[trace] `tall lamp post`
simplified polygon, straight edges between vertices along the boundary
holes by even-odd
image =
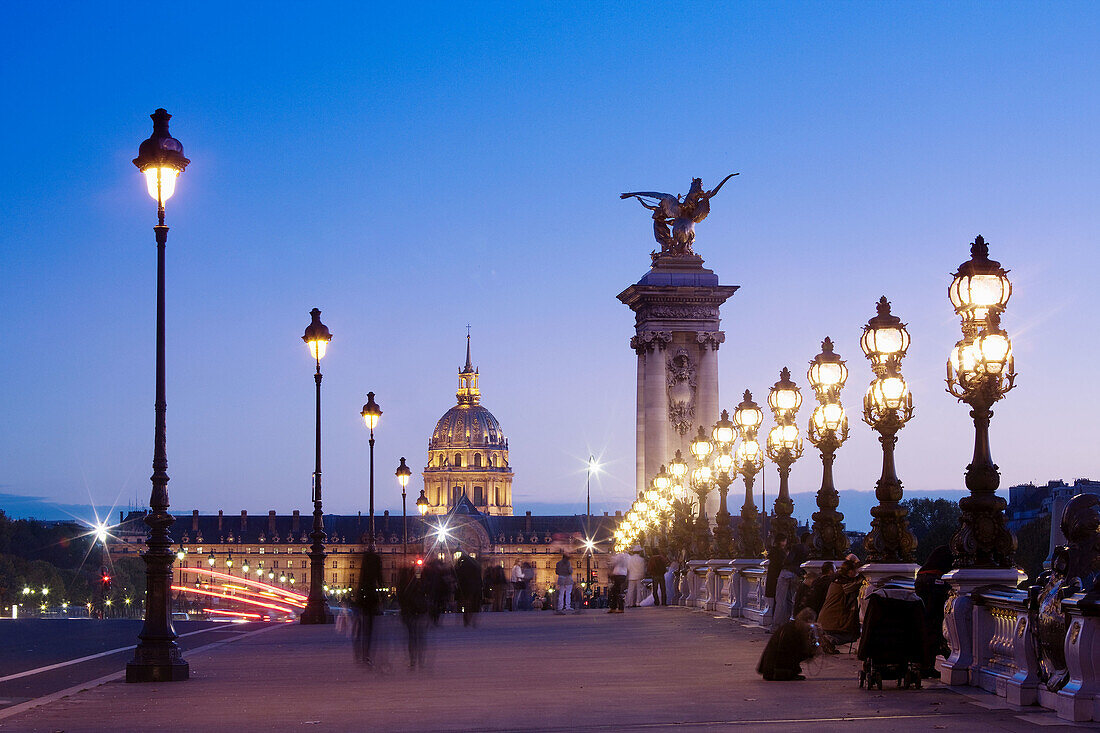
[[[310,588],[306,605],[300,617],[301,624],[328,624],[333,620],[325,602],[323,577],[325,560],[324,541],[326,537],[323,526],[321,464],[321,392],[322,376],[320,365],[332,336],[329,330],[320,320],[320,309],[314,308],[311,312],[311,322],[305,330],[303,337],[315,362],[315,467],[313,475],[313,499],[314,505],[310,552]]]
[[[428,513],[429,507],[429,503],[424,489],[422,489],[418,498],[415,503],[420,516],[423,517]],[[420,525],[423,531],[423,521]],[[423,534],[421,534],[419,538],[423,539]]]
[[[699,426],[698,433],[688,448],[696,460],[697,466],[691,473],[691,485],[698,498],[698,511],[695,527],[695,559],[701,559],[705,557],[710,549],[710,533],[705,510],[706,497],[713,487],[713,473],[707,460],[714,447],[706,435],[703,427]]]
[[[152,113],[153,134],[139,145],[139,155],[132,162],[144,174],[149,194],[158,202],[158,223],[154,228],[157,251],[157,295],[155,377],[155,415],[153,468],[150,510],[144,520],[149,528],[146,552],[142,555],[146,565],[146,597],[144,621],[133,659],[126,665],[126,682],[177,681],[189,678],[189,665],[182,657],[171,622],[172,541],[168,530],[174,519],[169,513],[166,441],[165,338],[165,252],[168,228],[165,224],[165,204],[174,192],[176,180],[190,162],[184,155],[181,143],[169,134],[170,114],[161,108]]]
[[[406,488],[411,476],[411,469],[407,466],[405,457],[401,457],[399,465],[395,472],[398,481],[401,487],[402,507],[403,535],[403,553],[402,562],[407,564],[408,536],[408,532],[406,508]]]
[[[586,469],[586,504],[585,527],[586,564],[586,574],[584,587],[586,598],[590,595],[591,579],[591,559],[593,544],[592,546],[591,525],[591,507],[590,498],[591,476],[594,470],[598,470],[599,467],[593,455],[590,454]]]
[[[369,432],[369,508],[370,514],[369,523],[370,539],[369,546],[373,551],[375,543],[374,498],[374,451],[375,443],[374,430],[378,423],[382,412],[375,400],[375,392],[367,392],[368,399],[360,413]]]
[[[737,468],[733,451],[733,446],[736,436],[735,424],[729,419],[729,411],[723,410],[712,431],[712,437],[715,447],[713,465],[715,481],[719,492],[720,500],[716,516],[716,524],[714,534],[714,551],[717,558],[733,558],[735,551],[730,523],[731,516],[728,510],[727,499],[729,488],[737,473]]]
[[[791,466],[802,454],[803,446],[795,419],[802,400],[800,390],[790,377],[789,369],[785,367],[781,370],[780,380],[775,383],[769,392],[768,403],[773,413],[776,425],[769,433],[767,441],[767,455],[777,465],[780,478],[780,486],[775,500],[773,525],[776,533],[794,541],[797,523],[793,516],[793,503],[789,490],[789,478]]]
[[[883,452],[882,474],[876,485],[877,506],[872,508],[872,528],[864,543],[872,563],[912,563],[917,541],[908,527],[908,510],[900,505],[903,494],[902,485],[896,474],[894,452],[898,432],[913,416],[912,396],[901,374],[900,367],[910,341],[909,335],[900,319],[892,314],[889,303],[884,295],[877,304],[877,315],[867,322],[861,340],[861,347],[871,364],[875,378],[870,384],[864,398],[864,421],[879,433]]]
[[[808,378],[819,403],[812,413],[808,428],[808,438],[820,450],[823,467],[822,483],[817,495],[818,511],[813,514],[813,554],[816,559],[831,559],[844,558],[850,550],[850,543],[844,533],[843,514],[838,511],[839,496],[833,481],[833,466],[836,450],[847,440],[849,433],[848,420],[840,400],[840,392],[846,382],[848,371],[843,360],[834,352],[832,340],[827,336],[822,343],[822,350],[810,363]]]
[[[949,290],[949,296],[961,321],[963,337],[953,350],[947,364],[947,389],[950,394],[970,406],[975,429],[975,442],[972,462],[967,466],[965,483],[971,495],[960,500],[961,523],[951,542],[956,567],[1012,568],[1016,541],[1006,526],[1004,512],[1006,501],[994,494],[1000,482],[998,468],[992,461],[989,438],[989,425],[992,415],[992,406],[1014,387],[1015,373],[1011,342],[1006,332],[1000,328],[1000,315],[1005,309],[1013,288],[1001,263],[988,259],[988,246],[983,237],[978,235],[972,244],[970,260],[959,266]]]
[[[753,495],[754,478],[763,467],[764,453],[757,439],[757,434],[763,419],[762,411],[752,398],[751,391],[745,390],[742,401],[735,410],[733,419],[741,439],[734,457],[745,484],[745,501],[741,510],[740,534],[738,546],[738,557],[745,559],[756,559],[762,557],[764,549],[760,534],[758,512],[755,506]]]

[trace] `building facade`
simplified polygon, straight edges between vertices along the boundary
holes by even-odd
[[[428,444],[428,462],[422,474],[429,515],[445,515],[459,505],[463,497],[467,497],[481,514],[512,516],[512,470],[509,465],[508,442],[495,416],[480,403],[479,371],[472,365],[469,334],[467,336],[466,363],[459,373],[460,386],[456,394],[457,404],[446,412],[437,423]]]
[[[508,461],[508,442],[496,418],[480,403],[479,372],[472,364],[468,335],[466,363],[459,373],[458,401],[437,423],[428,443],[428,464],[423,471],[425,495],[429,503],[427,516],[396,517],[386,512],[376,518],[374,544],[382,559],[384,577],[393,585],[400,565],[433,555],[448,558],[461,551],[476,557],[482,566],[499,565],[510,571],[514,563],[531,563],[535,571],[535,591],[542,594],[555,583],[555,566],[563,551],[570,554],[578,583],[591,571],[590,582],[603,589],[608,584],[607,554],[611,533],[621,517],[572,515],[513,516],[512,493],[513,473]],[[181,589],[212,579],[212,570],[224,575],[241,576],[304,593],[308,591],[311,514],[269,512],[257,515],[248,512],[201,514],[197,510],[188,515],[178,515],[170,530],[178,556],[173,569],[173,584]],[[359,515],[324,515],[325,549],[324,584],[338,596],[358,583],[361,556],[371,543],[369,516]],[[139,511],[119,516],[119,524],[111,528],[108,549],[109,557],[132,556],[145,551],[145,512]]]

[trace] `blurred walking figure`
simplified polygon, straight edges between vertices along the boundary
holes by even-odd
[[[571,605],[571,601],[573,586],[573,579],[572,575],[573,569],[567,553],[563,552],[561,558],[556,564],[555,569],[557,576],[557,592],[555,598],[556,605],[555,610],[555,614],[564,614],[566,608]]]
[[[624,599],[627,587],[628,567],[627,556],[620,551],[610,557],[609,576],[610,580],[609,597],[608,601],[609,609],[608,613],[624,613]]]
[[[526,601],[525,596],[526,583],[524,577],[524,570],[518,558],[512,568],[509,577],[513,592],[511,610],[514,611],[524,610]]]
[[[421,583],[427,597],[429,617],[433,625],[438,626],[440,615],[446,610],[451,591],[448,574],[441,559],[436,556],[429,559],[423,569],[421,576]]]
[[[504,601],[507,583],[507,577],[504,569],[501,564],[494,564],[488,568],[488,577],[491,602],[491,610],[495,612],[499,612],[504,610]]]
[[[418,576],[413,566],[403,566],[399,572],[397,584],[397,600],[399,605],[401,619],[406,628],[408,636],[409,669],[424,668],[425,652],[425,640],[427,621],[426,616],[429,606],[427,593],[422,578]]]
[[[645,575],[645,561],[641,555],[641,546],[633,546],[627,558],[627,596],[625,605],[632,608],[638,607],[641,600],[641,582]]]
[[[377,589],[383,584],[381,559],[372,546],[360,557],[360,575],[353,602],[356,614],[355,634],[353,644],[354,657],[357,662],[373,667],[373,662],[370,656],[373,636],[374,617],[380,612],[380,597]]]
[[[667,561],[661,553],[655,550],[647,559],[646,568],[646,572],[651,581],[653,590],[654,602],[654,606],[668,605],[668,601],[667,590],[665,584],[665,576],[668,566]]]
[[[477,620],[475,615],[480,609],[483,591],[481,570],[478,561],[468,553],[461,553],[455,564],[455,575],[457,587],[456,600],[462,609],[464,626],[469,626]]]
[[[535,588],[536,572],[533,563],[526,560],[523,564],[523,580],[524,584],[523,595],[523,608],[526,610],[531,610],[533,606],[531,599],[531,595]]]

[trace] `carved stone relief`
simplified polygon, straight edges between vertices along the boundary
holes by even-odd
[[[685,348],[678,348],[673,356],[666,361],[667,392],[669,409],[669,421],[680,435],[685,435],[690,431],[694,421],[696,388],[696,366]]]
[[[701,331],[696,333],[696,342],[700,344],[703,348],[709,348],[715,351],[719,349],[720,345],[725,342],[725,333],[721,331],[705,332]]]
[[[672,333],[664,331],[647,331],[638,334],[631,338],[630,345],[638,354],[653,352],[655,348],[660,350],[664,350],[672,340]]]
[[[705,320],[717,319],[719,315],[718,307],[706,305],[677,305],[655,304],[642,307],[638,312],[638,320],[643,321],[647,319]]]

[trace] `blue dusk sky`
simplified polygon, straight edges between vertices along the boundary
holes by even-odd
[[[944,392],[945,360],[959,333],[945,290],[975,235],[983,234],[1017,286],[1002,324],[1014,338],[1019,387],[997,406],[991,436],[1003,484],[1099,475],[1094,430],[1100,399],[1095,387],[1100,160],[1100,8],[1090,3],[479,4],[269,3],[26,3],[8,6],[0,27],[0,78],[6,103],[0,124],[0,303],[7,325],[1,351],[0,492],[16,513],[46,513],[44,501],[70,507],[142,504],[148,500],[153,420],[155,208],[131,159],[152,128],[148,114],[164,106],[191,162],[168,206],[168,447],[173,511],[307,510],[313,459],[313,368],[301,336],[314,306],[335,335],[324,366],[325,510],[350,513],[367,509],[367,436],[358,413],[370,389],[385,411],[377,435],[378,508],[401,509],[393,470],[404,455],[417,473],[409,491],[415,500],[432,426],[454,400],[469,322],[484,400],[510,439],[516,509],[584,511],[584,460],[591,451],[606,465],[592,487],[595,509],[625,508],[634,495],[634,315],[614,297],[646,272],[654,243],[648,212],[617,194],[634,189],[685,192],[693,175],[710,184],[737,170],[697,229],[696,249],[724,282],[742,287],[722,308],[721,405],[732,409],[747,386],[761,401],[785,364],[808,395],[804,370],[827,334],[848,362],[852,437],[837,455],[836,478],[840,493],[872,490],[880,469],[879,442],[857,413],[870,372],[857,340],[880,295],[887,294],[913,336],[905,367],[917,413],[899,437],[898,471],[908,491],[958,492],[973,447],[969,411]],[[821,471],[810,445],[791,473],[798,518],[808,518]],[[847,502],[849,527],[866,527],[866,503]]]

